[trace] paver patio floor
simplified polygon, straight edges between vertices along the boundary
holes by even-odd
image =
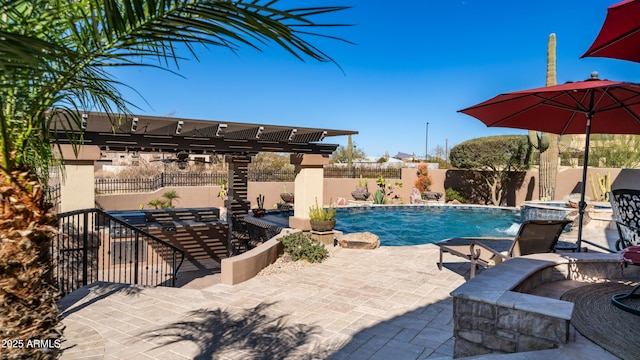
[[[62,299],[60,303],[65,328],[62,359],[394,359],[451,359],[453,355],[452,299],[449,294],[468,279],[470,263],[447,253],[443,270],[439,271],[436,265],[440,251],[435,244],[406,247],[384,247],[374,250],[341,249],[325,262],[290,273],[256,277],[237,286],[219,284],[208,286],[207,279],[198,279],[196,285],[207,286],[201,289],[185,288],[145,288],[103,283],[87,286]],[[491,355],[475,358],[526,359],[568,358],[582,359],[598,353],[598,358],[610,358],[602,350],[574,333],[573,338],[566,347],[534,353]]]
[[[239,359],[255,358],[414,359],[450,358],[453,354],[452,302],[449,293],[464,282],[470,264],[452,256],[442,271],[437,269],[438,247],[430,244],[411,247],[384,247],[374,250],[341,249],[323,263],[291,273],[257,277],[236,286],[218,284],[201,290],[169,288],[142,288],[102,283],[88,286],[64,298],[61,303],[66,328],[63,359],[121,359],[125,358],[188,359],[198,358]]]

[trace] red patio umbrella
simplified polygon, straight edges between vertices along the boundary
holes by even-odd
[[[640,62],[640,0],[626,0],[609,7],[604,23],[597,37],[589,49],[580,57],[601,57],[612,58],[631,61]]]
[[[586,134],[585,152],[582,179],[582,188],[579,206],[579,220],[577,244],[579,249],[582,239],[582,224],[585,206],[584,200],[589,148],[589,135],[593,133],[614,134],[640,134],[640,84],[597,79],[597,73],[593,73],[591,79],[564,84],[502,94],[476,105],[459,111],[478,119],[490,127],[503,127],[534,130],[558,134]]]

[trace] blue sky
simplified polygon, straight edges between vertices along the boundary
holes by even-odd
[[[437,145],[450,147],[469,139],[489,135],[525,133],[514,129],[488,128],[474,118],[455,112],[501,93],[543,86],[545,81],[547,40],[550,33],[556,33],[558,83],[587,79],[591,71],[598,71],[602,79],[640,82],[640,64],[611,59],[579,58],[595,39],[606,15],[606,8],[617,0],[508,1],[500,0],[406,0],[398,3],[376,0],[348,0],[314,1],[285,1],[299,7],[313,5],[346,5],[354,8],[323,18],[328,22],[350,23],[354,26],[330,29],[324,32],[351,40],[355,45],[321,39],[312,41],[337,61],[342,69],[331,63],[302,62],[272,44],[261,52],[248,48],[241,49],[235,54],[225,49],[202,49],[200,62],[193,61],[182,62],[178,71],[183,77],[152,69],[121,69],[113,71],[118,79],[135,88],[145,99],[130,91],[124,91],[127,98],[142,108],[135,113],[162,116],[170,115],[187,118],[328,128],[359,131],[354,142],[370,156],[393,155],[400,151],[423,156],[427,140],[426,125],[428,121],[428,147],[431,154]],[[325,143],[347,144],[346,137],[326,138]]]

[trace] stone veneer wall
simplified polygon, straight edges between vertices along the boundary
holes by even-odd
[[[494,353],[512,353],[557,348],[568,341],[570,321],[574,304],[569,302],[527,294],[525,293],[545,283],[563,280],[570,280],[590,282],[631,279],[635,280],[640,279],[640,266],[627,266],[621,275],[619,254],[577,253],[564,256],[557,254],[537,254],[514,259],[487,270],[464,284],[452,293],[453,299],[454,335],[455,339],[454,358]]]
[[[521,221],[524,221],[532,219],[553,220],[561,220],[566,218],[572,211],[577,213],[577,209],[561,208],[559,206],[555,207],[550,206],[546,206],[539,204],[534,204],[526,202],[520,206],[521,217]]]
[[[569,323],[567,319],[535,313],[531,311],[515,309],[496,304],[489,304],[485,302],[454,298],[453,306],[455,317],[454,333],[455,337],[454,357],[462,357],[496,352],[501,353],[513,353],[556,348],[568,340],[569,330]]]

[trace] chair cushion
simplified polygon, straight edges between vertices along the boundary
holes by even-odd
[[[621,254],[622,260],[622,261],[626,263],[640,265],[640,246],[630,246],[624,249],[623,250]]]

